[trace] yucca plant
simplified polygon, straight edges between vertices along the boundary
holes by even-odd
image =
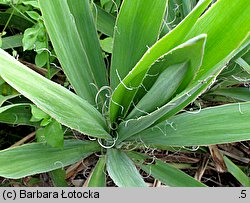
[[[41,76],[23,65],[4,51],[0,49],[0,76],[10,85],[23,95],[32,101],[39,109],[32,107],[33,111],[43,111],[36,114],[37,121],[50,117],[50,125],[45,134],[47,143],[33,143],[0,151],[0,176],[11,178],[19,178],[34,174],[56,170],[74,163],[85,158],[95,152],[101,152],[100,157],[88,180],[88,186],[106,186],[105,169],[117,186],[142,187],[146,185],[138,170],[139,168],[169,186],[205,186],[204,184],[171,165],[141,152],[142,147],[162,149],[196,146],[205,146],[246,140],[250,140],[250,127],[249,123],[250,109],[250,102],[225,105],[177,114],[209,88],[225,65],[232,57],[249,44],[250,16],[250,7],[247,0],[219,0],[209,8],[211,0],[201,0],[179,25],[162,37],[160,36],[168,1],[136,0],[124,0],[120,9],[114,28],[112,53],[111,67],[105,67],[96,29],[94,17],[88,0],[39,0],[44,22],[54,49],[62,67],[75,92],[75,93]],[[72,139],[66,139],[62,142],[63,137],[58,135],[61,128],[60,124],[90,137],[92,141]],[[22,107],[25,111],[30,104],[14,104],[0,108],[0,113],[4,114],[14,108]],[[242,181],[245,185],[249,185],[249,178]]]

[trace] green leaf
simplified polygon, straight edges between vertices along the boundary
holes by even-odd
[[[169,119],[155,126],[141,132],[134,136],[129,139],[131,140],[139,140],[148,145],[159,146],[202,146],[235,142],[250,140],[250,127],[249,123],[250,109],[250,105],[249,101],[244,103],[232,104],[209,108],[203,109],[199,111],[193,112],[188,112],[180,114]]]
[[[250,185],[250,178],[236,165],[228,158],[225,156],[223,157],[227,167],[228,171],[229,172],[245,187],[249,187]]]
[[[241,41],[246,37],[249,32],[250,28],[250,23],[245,23],[250,21],[250,10],[249,1],[247,0],[236,1],[232,0],[219,0],[199,19],[190,32],[186,37],[186,40],[203,33],[206,33],[208,37],[206,44],[204,57],[202,65],[196,77],[195,81],[202,80],[213,73],[216,68],[216,65],[225,59],[232,51],[236,49]]]
[[[3,44],[2,37],[0,34],[0,48],[1,48]]]
[[[59,169],[54,170],[49,173],[50,176],[54,186],[57,187],[67,187],[68,185],[65,179],[66,179],[66,171],[63,169],[59,168]]]
[[[109,37],[107,38],[106,38],[102,40],[100,40],[100,44],[103,50],[104,51],[108,53],[112,53],[113,47],[113,38]]]
[[[95,103],[95,96],[100,88],[108,84],[107,80],[107,76],[104,60],[103,60],[100,46],[93,18],[88,1],[77,0],[73,1],[61,0],[41,0],[39,1],[45,24],[49,35],[57,56],[61,64],[64,71],[77,94],[88,101],[90,103],[94,105]]]
[[[44,132],[44,128],[39,128],[36,132],[36,141],[40,143],[46,143]]]
[[[192,10],[195,6],[197,2],[196,0],[182,0],[183,13],[185,17],[186,16],[192,11]]]
[[[63,132],[61,124],[54,120],[47,125],[46,126],[44,130],[45,139],[48,145],[52,146],[53,147],[59,148],[63,148],[64,140],[64,132]]]
[[[244,59],[240,58],[239,57],[236,61],[236,63],[237,63],[246,71],[250,74],[250,66]]]
[[[207,186],[202,183],[196,180],[192,177],[188,175],[180,170],[174,167],[169,164],[163,162],[163,161],[156,159],[154,159],[146,155],[133,152],[127,152],[128,156],[143,170],[154,177],[155,178],[168,186],[177,187],[202,187]]]
[[[40,28],[41,29],[39,25],[37,24],[35,27],[29,28],[25,30],[23,39],[22,40],[23,44],[23,48],[24,52],[26,50],[30,50],[35,49],[35,44],[37,40],[37,38],[40,32]]]
[[[45,66],[48,61],[48,52],[43,51],[43,52],[37,54],[35,58],[35,62],[36,66],[40,67],[40,68],[44,66]]]
[[[40,8],[38,4],[38,0],[22,0],[22,3],[25,5],[30,5],[35,8],[40,9]]]
[[[32,115],[31,121],[40,121],[45,118],[49,117],[48,114],[47,114],[40,109],[34,105],[31,105],[31,109]]]
[[[89,103],[60,85],[53,82],[45,78],[33,71],[28,68],[16,60],[4,51],[0,49],[0,76],[14,88],[22,94],[29,99],[35,104],[42,110],[60,123],[66,126],[88,135],[101,138],[110,138],[110,135],[106,131],[106,124],[104,119],[102,115],[92,106]],[[13,77],[14,74],[17,77]]]
[[[105,169],[106,161],[106,157],[104,156],[102,157],[100,157],[93,171],[92,172],[87,186],[90,187],[105,187],[106,185],[106,172],[105,174],[106,167]]]
[[[2,86],[5,82],[0,76],[0,86]],[[2,92],[1,93],[2,95]]]
[[[198,19],[199,17],[206,8],[210,2],[210,0],[205,0],[200,2],[190,14],[171,32],[166,35],[162,38],[149,49],[140,60],[133,69],[124,79],[118,86],[113,93],[110,104],[110,118],[111,122],[115,122],[115,121],[122,113],[126,112],[138,89],[140,87],[145,76],[150,67],[162,56],[170,51],[170,50],[184,42],[184,38]],[[124,111],[121,111],[123,107]]]
[[[15,35],[7,37],[2,38],[2,47],[0,48],[4,49],[8,49],[12,48],[21,47],[22,45],[22,43],[23,35],[18,34],[16,35]]]
[[[164,56],[163,61],[160,61],[158,67],[157,63],[152,66],[152,68],[156,68],[156,70],[149,74],[157,74],[157,69],[161,71],[162,67],[165,68],[170,65],[183,62],[184,61],[188,62],[187,73],[186,72],[184,78],[181,82],[180,85],[175,88],[177,88],[174,93],[178,93],[183,90],[183,88],[189,84],[195,76],[195,75],[201,64],[204,48],[206,36],[204,35],[200,35],[175,48]],[[178,101],[167,103],[169,100],[161,101],[163,106],[155,106],[155,111],[148,113],[145,116],[131,119],[130,115],[120,124],[118,130],[119,136],[119,140],[123,140],[132,135],[144,129],[145,129],[153,124],[163,116],[169,112],[171,108],[174,108],[175,106],[179,106],[179,103],[183,102],[183,99],[189,99],[188,98],[191,93],[185,92],[179,95],[184,95],[184,98],[180,97],[180,101]],[[145,89],[149,88],[151,83],[152,77],[145,81]],[[152,101],[147,101],[153,103],[150,105],[154,105],[154,103],[158,103],[152,97]],[[192,91],[196,91],[199,89],[199,85],[192,90]],[[138,77],[135,77],[135,83]],[[155,87],[155,91],[157,91],[157,87]],[[164,89],[170,90],[168,87]],[[158,94],[162,94],[162,92],[158,92]],[[173,93],[169,96],[174,96]],[[181,80],[180,77],[177,81]],[[171,79],[175,80],[176,78]],[[138,108],[141,109],[142,107]]]
[[[206,68],[204,68],[204,61],[202,67],[202,77],[198,77],[201,75],[201,71],[197,72],[199,73],[191,85],[185,91],[178,95],[173,100],[163,107],[157,111],[152,116],[160,115],[162,111],[162,116],[154,125],[158,123],[167,119],[175,114],[191,102],[195,100],[199,95],[209,87],[216,77],[220,72],[223,66],[235,55],[241,50],[242,45],[249,43],[249,32],[245,29],[244,24],[246,12],[243,16],[239,15],[241,19],[237,18],[237,23],[233,25],[236,30],[233,37],[232,43],[228,43],[228,41],[232,42],[230,37],[227,41],[221,40],[226,44],[217,43],[216,38],[217,35],[225,35],[225,37],[228,37],[227,32],[222,31],[217,33],[216,30],[217,23],[215,27],[208,26],[210,18],[214,19],[214,17],[211,13],[211,8],[206,12],[210,14],[204,15],[200,19],[199,24],[199,28],[195,23],[195,28],[196,34],[200,34],[202,29],[206,30],[209,40],[214,39],[215,41],[211,43],[206,43],[204,58],[207,52],[210,56],[210,58],[213,58],[212,54],[217,56],[212,60],[206,58]],[[228,22],[221,17],[221,13],[218,8],[222,9],[221,7],[221,3],[216,3],[213,7],[212,13],[215,8],[215,14],[217,15],[217,19],[221,18],[226,27],[231,22]],[[220,44],[221,47],[226,47],[226,50],[219,54],[213,54],[221,51],[217,44]],[[222,4],[226,7],[227,3],[225,0],[221,0],[217,2],[225,2]],[[233,11],[228,11],[225,15],[229,13],[233,14],[237,16]],[[125,125],[126,129],[131,129],[129,125]],[[124,124],[134,124],[130,121]],[[142,124],[141,119],[140,123],[145,129],[145,125]],[[116,99],[112,100],[119,104]],[[126,98],[129,96],[126,91]],[[233,10],[234,10],[234,7],[229,7]],[[214,47],[218,49],[219,50],[214,50]],[[123,84],[127,85],[124,80]],[[217,26],[223,27],[221,24]],[[222,58],[218,58],[217,55],[221,57]],[[208,36],[210,32],[211,36]],[[150,123],[150,120],[146,121]],[[206,29],[209,27],[209,30]],[[240,35],[237,33],[240,32]],[[201,21],[203,22],[201,25]],[[213,45],[216,44],[216,46]],[[139,130],[136,131],[139,132]]]
[[[47,126],[51,121],[52,123],[52,118],[48,116],[46,117],[41,121],[40,126]]]
[[[146,187],[146,185],[135,166],[131,160],[129,159],[125,153],[119,150],[115,149],[109,149],[107,152],[107,169],[110,176],[116,185],[120,187]]]
[[[227,88],[219,89],[215,89],[215,90],[208,93],[207,95],[219,95],[227,97],[230,97],[237,100],[242,101],[250,101],[250,89],[248,88],[240,87],[234,88],[234,87],[232,88]]]
[[[0,176],[7,178],[18,179],[27,176],[50,171],[62,168],[83,159],[93,153],[100,149],[98,143],[94,142],[86,142],[78,140],[67,140],[64,144],[64,148],[62,149],[55,148],[39,143],[28,144],[18,147],[11,148],[4,150],[0,151]]]
[[[18,94],[12,94],[14,95],[10,95],[4,96],[0,95],[0,107],[7,101],[10,99],[14,98],[20,95]]]
[[[30,18],[31,18],[36,21],[38,21],[40,17],[40,15],[35,11],[26,11],[26,12]]]
[[[115,17],[108,13],[103,9],[96,5],[94,5],[92,11],[93,9],[93,13],[97,22],[96,21],[98,31],[102,32],[103,33],[108,36],[113,37],[114,29],[115,25],[115,21],[116,21]]]
[[[14,14],[11,18],[8,25],[8,28],[13,28],[21,31],[25,31],[28,28],[32,27],[34,24],[34,23],[30,21],[22,16],[21,16]],[[0,25],[1,25],[5,26],[9,19],[11,15],[11,13],[4,12],[0,12]]]
[[[37,126],[40,124],[36,122],[31,122],[30,119],[32,115],[31,112],[31,105],[29,104],[12,104],[14,105],[9,105],[2,107],[0,107],[0,122],[9,124],[18,125],[24,125]]]
[[[188,66],[188,62],[185,63],[173,65],[167,68],[162,72],[153,85],[144,96],[133,109],[126,118],[127,120],[144,115],[147,115],[153,111],[160,107],[168,101],[173,95],[176,91],[183,79],[187,71]]]
[[[104,5],[110,2],[110,0],[100,0],[101,6],[104,7]]]
[[[167,0],[156,1],[148,0],[135,0],[137,1],[124,0],[121,7],[118,15],[114,32],[114,39],[113,52],[111,64],[111,70],[110,74],[111,82],[111,88],[114,89],[120,83],[120,79],[122,80],[136,64],[147,50],[155,43],[158,37],[160,30],[167,3]]]
[[[201,65],[204,52],[205,43],[206,39],[206,35],[201,35],[192,39],[177,47],[165,55],[149,69],[148,75],[143,82],[143,86],[138,91],[135,99],[140,100],[141,94],[145,93],[145,89],[150,89],[143,98],[144,101],[147,100],[147,103],[143,102],[145,104],[136,106],[144,111],[143,106],[150,106],[150,104],[155,107],[154,111],[155,110],[160,107],[168,101],[175,93],[177,94],[187,87],[195,76]],[[159,79],[162,75],[163,70],[179,63],[184,63],[182,62],[186,62],[186,67],[181,71],[176,69],[175,74],[179,74],[180,78],[177,77],[172,70],[167,70],[166,75],[169,75],[165,82],[165,87],[160,88],[159,84],[163,85],[163,81],[159,81],[160,84],[154,83],[155,79],[160,73]],[[163,91],[167,91],[167,93],[165,93],[166,99],[164,99],[159,95],[163,95]],[[154,94],[154,96],[150,98],[146,98],[144,97],[149,94]],[[176,84],[173,90],[171,89],[171,85]],[[126,119],[127,119],[133,118],[129,115]],[[159,98],[156,101],[155,98]],[[143,101],[139,101],[139,105],[140,103]],[[153,112],[151,111],[146,111],[147,112]]]

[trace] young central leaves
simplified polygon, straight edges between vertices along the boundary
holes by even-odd
[[[142,84],[143,80],[149,69],[159,58],[169,52],[170,50],[184,42],[185,37],[192,27],[209,4],[211,0],[205,0],[198,3],[198,4],[190,14],[171,32],[166,35],[162,38],[149,49],[145,53],[143,56],[134,67],[130,67],[131,72],[121,81],[114,91],[111,98],[110,107],[110,119],[112,123],[117,121],[119,117],[123,119],[132,103],[135,95],[138,89]],[[113,69],[113,75],[111,71],[111,78],[115,77]],[[131,57],[126,59],[131,61]],[[154,2],[161,2],[159,1],[151,1]],[[130,1],[133,2],[138,2],[136,1]],[[152,16],[150,16],[151,21]],[[114,47],[116,46],[114,42]],[[119,17],[118,20],[119,23]]]
[[[173,83],[177,82],[176,87],[176,92],[174,93],[179,93],[190,84],[192,80],[195,76],[201,65],[203,56],[206,39],[206,35],[203,34],[191,39],[175,48],[163,56],[160,61],[152,66],[151,69],[156,69],[154,68],[161,69],[158,71],[164,70],[164,68],[169,69],[169,66],[182,63],[187,61],[187,71],[184,77],[179,86],[178,86],[180,78],[174,78],[177,79],[171,82]],[[165,103],[161,106],[154,105],[154,103],[158,104],[157,99],[153,99],[155,100],[151,100],[150,106],[157,108],[153,112],[144,116],[138,118],[138,119],[134,118],[129,121],[130,117],[124,119],[127,119],[120,123],[118,130],[119,136],[119,140],[124,140],[129,137],[136,133],[149,127],[153,124],[158,120],[165,116],[170,110],[176,106],[178,106],[178,102],[172,102],[172,99],[169,103],[166,99]],[[154,88],[155,94],[159,95],[164,94],[161,87],[160,89]],[[185,91],[180,94],[186,95],[185,99],[189,98],[188,94]],[[178,96],[173,95],[175,99]],[[134,80],[138,79],[135,76]],[[174,75],[174,72],[170,73]],[[167,78],[171,80],[171,77]],[[146,84],[146,88],[148,88]],[[184,99],[180,99],[181,101]],[[164,82],[167,83],[167,81]]]
[[[188,65],[188,63],[184,63],[180,64],[177,64],[170,67],[164,70],[160,75],[156,81],[151,88],[145,95],[138,103],[131,112],[125,119],[129,119],[142,116],[142,115],[146,115],[150,113],[160,107],[168,101],[176,91],[179,86],[181,83],[187,71]]]

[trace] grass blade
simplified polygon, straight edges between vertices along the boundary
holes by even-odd
[[[174,94],[177,90],[184,78],[188,68],[188,62],[180,64],[176,64],[169,67],[162,72],[157,79],[153,85],[143,97],[129,114],[126,118],[127,120],[138,117],[147,115],[161,106],[168,102],[169,100]],[[154,99],[157,98],[157,100]]]
[[[201,65],[204,48],[206,36],[204,35],[200,35],[195,38],[190,40],[183,44],[177,47],[168,53],[164,56],[163,67],[173,64],[183,62],[181,61],[186,61],[189,63],[187,72],[184,79],[176,91],[177,94],[186,86],[191,82],[200,66]],[[187,100],[192,93],[181,93],[185,96],[180,97],[179,101],[177,101],[170,103],[163,103],[163,106],[158,106],[157,105],[158,109],[144,116],[138,118],[138,119],[134,118],[129,120],[130,117],[126,118],[124,122],[120,123],[118,131],[119,135],[119,140],[123,140],[132,135],[144,129],[145,129],[153,124],[158,120],[172,108],[176,105],[177,107],[183,100]],[[192,90],[193,92],[198,91],[196,90],[200,88],[200,84]],[[154,100],[149,102],[152,102],[150,103],[154,104]],[[149,80],[145,81],[150,84]],[[157,65],[156,68],[160,68]],[[159,94],[163,94],[160,91]],[[146,84],[146,88],[148,88]],[[174,105],[171,104],[174,103]]]
[[[244,59],[240,58],[239,57],[236,61],[236,63],[237,63],[246,71],[250,74],[250,66]]]

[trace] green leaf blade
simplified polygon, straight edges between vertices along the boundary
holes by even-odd
[[[64,142],[64,135],[61,124],[54,120],[48,124],[44,129],[44,133],[47,144],[53,147],[62,148],[63,148]]]
[[[204,109],[198,112],[184,113],[173,117],[157,125],[139,133],[137,135],[130,138],[132,140],[140,140],[144,143],[150,145],[159,146],[205,146],[209,145],[220,144],[250,140],[250,127],[249,123],[250,109],[250,105],[249,101],[244,103],[226,105]]]
[[[146,185],[136,168],[132,161],[129,159],[125,153],[119,150],[114,149],[110,149],[107,153],[107,169],[110,176],[118,187],[146,187]]]
[[[97,163],[94,169],[88,182],[88,187],[105,187],[106,185],[106,172],[105,174],[106,167],[105,169],[106,163],[106,156],[103,156],[102,158],[101,156]]]
[[[203,62],[200,70],[197,75],[196,80],[200,80],[212,73],[214,71],[214,67],[228,56],[248,34],[250,29],[250,6],[248,0],[235,1],[233,0],[219,0],[199,19],[190,32],[186,37],[186,39],[196,36],[202,33],[206,33],[208,37],[207,40]],[[223,16],[221,12],[221,11],[223,10]]]
[[[184,42],[185,37],[192,27],[209,4],[211,0],[205,0],[200,2],[190,14],[172,31],[163,37],[148,50],[141,59],[136,65],[133,69],[123,80],[117,87],[114,91],[112,97],[110,104],[110,118],[111,122],[115,122],[118,117],[123,117],[130,105],[132,101],[148,70],[155,62],[159,58],[169,52],[170,50]],[[134,79],[134,82],[130,82]]]
[[[15,104],[11,105],[8,105],[0,108],[0,122],[3,123],[11,124],[16,125],[24,125],[35,126],[39,126],[39,123],[37,122],[31,122],[30,119],[32,117],[31,110],[31,105],[29,104]]]
[[[188,175],[180,170],[174,167],[169,164],[165,163],[162,161],[157,159],[153,159],[146,155],[133,152],[127,152],[128,156],[132,158],[139,167],[146,172],[151,175],[158,180],[159,180],[168,186],[177,187],[205,187],[206,185],[196,180],[192,177]],[[147,162],[151,162],[152,163],[147,163]]]
[[[241,87],[236,87],[238,88],[233,87],[231,88],[222,88],[216,89],[207,94],[210,95],[218,95],[228,97],[241,101],[250,101],[250,92],[249,88]]]
[[[30,100],[46,113],[59,122],[66,126],[79,131],[88,135],[97,137],[102,138],[110,138],[110,135],[107,133],[105,121],[102,115],[91,105],[86,101],[81,98],[63,87],[45,78],[33,71],[28,68],[16,60],[4,51],[0,49],[0,76],[8,83],[14,88]],[[13,77],[14,74],[17,77]]]
[[[59,149],[47,146],[41,143],[23,145],[23,146],[8,149],[0,151],[0,176],[8,178],[12,178],[16,179],[31,175],[50,171],[61,168],[76,162],[99,150],[100,148],[98,143],[92,142],[87,142],[76,140],[69,140],[64,142],[64,149]]]
[[[120,83],[119,76],[122,80],[136,64],[147,50],[150,47],[155,43],[159,34],[160,29],[166,6],[167,2],[166,0],[158,1],[145,0],[141,0],[133,1],[125,0],[122,5],[118,16],[114,36],[114,43],[112,60],[111,69],[111,87],[114,89]]]
[[[225,156],[223,157],[228,170],[228,172],[229,172],[245,187],[250,187],[250,178],[236,165],[228,158]]]
[[[39,1],[45,24],[56,53],[65,73],[78,95],[85,99],[94,105],[95,103],[95,96],[100,88],[108,84],[106,74],[105,64],[103,60],[95,26],[91,10],[90,9],[89,2],[85,0],[83,1],[79,0],[75,1],[59,0],[52,1],[48,0],[41,0]]]
[[[202,84],[199,84],[193,88],[190,92],[185,91],[181,92],[185,86],[189,84],[195,76],[202,62],[203,55],[206,38],[206,35],[200,35],[190,40],[175,48],[166,54],[163,58],[164,59],[163,64],[163,68],[179,63],[188,62],[187,70],[185,75],[179,86],[177,87],[176,94],[172,95],[173,97],[176,96],[174,99],[173,98],[170,102],[166,101],[162,106],[158,106],[158,108],[144,116],[142,116],[136,119],[134,118],[129,120],[130,117],[126,118],[125,117],[125,121],[121,122],[118,129],[119,136],[119,140],[124,140],[130,136],[140,131],[149,127],[167,114],[176,107],[180,107],[181,103],[187,100],[193,100],[190,96],[191,92],[195,92],[199,89]],[[155,64],[151,67],[156,69],[162,68]],[[144,85],[148,88],[147,85],[151,83],[149,78]],[[177,97],[178,92],[180,93]],[[135,81],[137,78],[135,76]],[[154,103],[154,101],[151,102]]]
[[[114,29],[115,25],[115,21],[116,21],[115,17],[108,13],[103,9],[100,7],[96,5],[94,5],[93,8],[93,13],[96,19],[97,29],[101,32],[110,37],[113,37]]]
[[[128,120],[132,118],[139,117],[143,115],[146,115],[150,113],[160,107],[167,102],[176,91],[184,77],[187,70],[188,65],[187,63],[183,63],[181,64],[177,64],[169,67],[160,74],[156,81],[150,89],[138,103],[135,107],[129,114],[126,118]]]

